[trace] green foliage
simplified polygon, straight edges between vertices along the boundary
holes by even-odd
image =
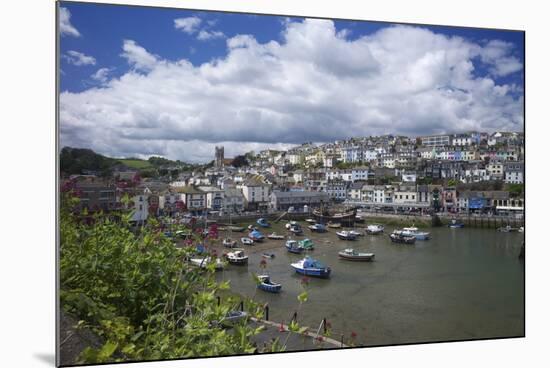
[[[97,154],[89,149],[81,149],[68,147],[64,147],[61,151],[60,156],[60,171],[67,174],[83,174],[85,170],[97,171],[101,175],[105,176],[110,175],[111,166],[117,161],[110,158]]]
[[[507,187],[507,189],[512,197],[518,197],[524,195],[524,184],[508,184]]]
[[[195,247],[176,248],[163,233],[158,222],[153,221],[139,230],[132,229],[128,221],[130,216],[125,212],[112,217],[100,213],[92,216],[84,216],[74,211],[78,203],[78,199],[63,197],[60,215],[61,246],[60,251],[61,308],[80,319],[78,327],[85,327],[96,333],[104,342],[100,348],[87,347],[81,354],[79,363],[98,363],[133,360],[146,360],[250,353],[255,350],[249,339],[260,331],[248,326],[247,321],[238,322],[230,333],[219,323],[237,304],[231,299],[218,304],[216,296],[219,291],[229,289],[229,283],[216,283],[213,269],[202,270],[189,265],[185,260],[195,252]],[[256,314],[260,308],[248,300],[246,305]]]

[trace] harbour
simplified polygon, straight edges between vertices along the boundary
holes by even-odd
[[[228,265],[217,277],[221,280],[230,280],[232,291],[269,306],[269,319],[277,323],[288,323],[298,309],[297,321],[304,326],[317,326],[324,318],[329,322],[331,335],[337,340],[354,336],[355,345],[366,346],[518,336],[524,336],[524,264],[519,258],[524,234],[499,232],[493,229],[469,228],[427,227],[420,230],[430,232],[430,240],[418,240],[413,244],[397,244],[391,242],[388,235],[395,228],[388,224],[383,234],[358,236],[354,241],[339,240],[336,234],[337,228],[324,233],[318,233],[307,230],[308,222],[298,221],[305,230],[302,236],[294,236],[285,227],[286,221],[282,221],[260,231],[266,235],[275,232],[286,236],[284,240],[266,240],[251,246],[243,246],[249,257],[248,267]],[[301,260],[306,254],[332,268],[332,272],[329,279],[307,278],[308,301],[298,308],[297,296],[304,291],[303,277],[292,270],[290,264]],[[276,294],[258,291],[252,274],[269,274],[272,279],[282,284],[282,290]],[[338,253],[348,248],[377,255],[371,262],[352,262],[338,258]],[[312,239],[315,249],[298,254],[289,253],[285,247],[287,237],[297,240]],[[220,254],[227,251],[217,242],[210,244]],[[267,252],[275,256],[266,260],[262,255]],[[363,226],[357,231],[365,231]]]

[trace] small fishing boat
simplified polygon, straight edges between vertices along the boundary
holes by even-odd
[[[299,226],[299,224],[295,221],[289,221],[286,225],[285,223],[285,228],[289,230],[291,229],[291,227],[295,226]]]
[[[298,254],[302,253],[304,250],[304,248],[300,246],[296,240],[287,240],[285,244],[285,248],[286,247],[288,252]]]
[[[357,236],[348,231],[339,231],[341,232],[336,232],[336,235],[342,240],[355,240]]]
[[[245,245],[252,245],[254,244],[253,240],[247,237],[243,237],[242,239],[241,237],[241,242]]]
[[[267,236],[268,239],[276,240],[280,240],[284,239],[284,236],[282,235],[276,234],[275,232],[273,233],[272,233],[268,235]]]
[[[305,250],[312,250],[314,249],[314,245],[313,241],[308,238],[307,238],[298,242],[299,246],[300,246]]]
[[[235,265],[244,265],[248,263],[248,256],[245,254],[244,249],[238,248],[240,249],[235,249],[231,252],[226,253],[226,258],[228,262],[229,263]]]
[[[309,218],[305,220],[307,222],[311,224],[316,224],[316,220],[314,219]]]
[[[232,326],[238,323],[247,319],[248,315],[248,313],[244,311],[229,311],[223,319],[222,318],[221,324],[225,326]]]
[[[414,244],[416,240],[416,237],[408,235],[403,234],[403,232],[397,230],[390,234],[389,235],[389,236],[392,242],[406,244]]]
[[[384,229],[384,226],[379,224],[370,224],[372,225],[368,225],[366,229],[366,233],[370,235],[375,235],[383,233]]]
[[[349,233],[356,236],[356,237],[358,236],[362,236],[365,235],[361,232],[354,230],[350,230]]]
[[[305,258],[297,262],[291,264],[291,266],[297,273],[309,276],[314,276],[324,278],[329,278],[331,271],[330,267],[325,266],[323,263],[307,256]]]
[[[337,223],[329,222],[327,225],[328,227],[333,228],[340,228],[343,226],[339,223]]]
[[[264,258],[272,259],[275,258],[275,254],[273,253],[263,253],[262,256]]]
[[[466,225],[465,224],[461,222],[456,220],[457,219],[452,219],[450,224],[447,226],[450,228],[462,228]]]
[[[256,242],[263,242],[264,238],[265,238],[263,234],[257,230],[254,230],[250,232],[248,236],[249,238]]]
[[[402,229],[403,236],[404,235],[409,236],[413,236],[418,240],[427,240],[431,237],[429,232],[422,232],[417,229],[419,228],[413,227],[406,227]]]
[[[231,248],[233,248],[237,246],[237,241],[234,240],[230,238],[225,238],[222,243],[224,247]]]
[[[236,226],[230,226],[226,227],[232,232],[242,232],[246,229],[244,227]]]
[[[261,218],[257,220],[257,224],[260,226],[265,228],[270,227],[270,225],[266,219],[265,218]]]
[[[260,275],[256,277],[258,277],[259,283],[257,287],[261,290],[268,292],[275,293],[277,293],[281,291],[282,285],[278,283],[273,282],[268,275]]]
[[[290,227],[289,231],[296,235],[300,235],[303,234],[303,230],[302,229],[299,225],[295,225]]]
[[[322,233],[327,231],[326,227],[322,224],[316,224],[308,226],[309,229],[314,232]]]
[[[374,258],[374,253],[364,253],[358,252],[351,248],[348,248],[338,253],[339,257],[346,260],[357,261],[372,261]]]
[[[220,258],[216,258],[213,262],[210,257],[204,257],[202,258],[192,258],[189,260],[192,264],[201,268],[206,268],[210,263],[215,262],[215,270],[221,270],[224,268],[224,264],[222,260]]]

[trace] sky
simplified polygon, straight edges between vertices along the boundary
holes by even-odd
[[[391,134],[414,136],[472,131],[524,131],[524,33],[512,31],[275,16],[189,10],[61,2],[58,13],[60,41],[60,88],[59,109],[61,146],[87,148],[112,157],[141,157],[159,156],[190,162],[207,162],[213,159],[215,145],[224,145],[226,157],[269,148],[287,149],[303,142],[331,142],[352,137]]]

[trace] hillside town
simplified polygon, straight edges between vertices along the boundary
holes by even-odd
[[[116,166],[109,177],[102,177],[90,169],[78,175],[67,175],[61,169],[62,185],[70,185],[80,193],[81,205],[89,210],[107,211],[127,206],[133,208],[133,221],[144,222],[151,216],[228,216],[248,213],[307,212],[314,208],[338,204],[360,207],[366,211],[414,214],[478,214],[511,216],[522,218],[524,211],[524,133],[518,132],[471,133],[411,137],[390,135],[347,139],[323,144],[304,143],[285,151],[267,150],[246,153],[238,158],[225,158],[224,147],[216,147],[211,165],[198,166],[188,170],[168,166],[159,174],[144,177],[139,169],[133,169],[122,164]],[[131,198],[126,204],[122,204],[124,196]]]

